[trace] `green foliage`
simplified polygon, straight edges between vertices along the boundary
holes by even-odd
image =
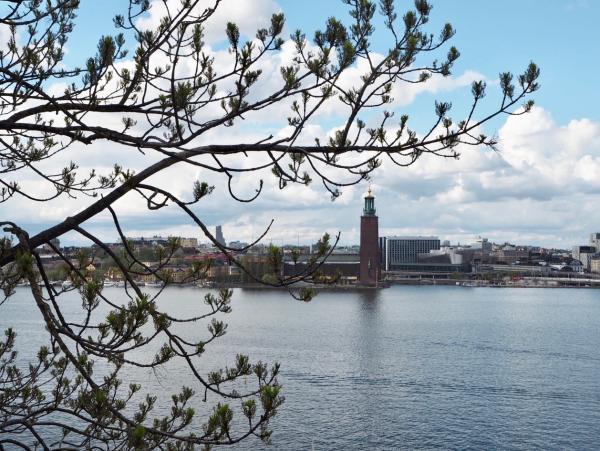
[[[281,272],[283,260],[283,252],[282,248],[274,245],[270,244],[267,250],[267,256],[270,267],[273,274],[277,275]]]
[[[298,297],[299,299],[305,302],[309,302],[315,297],[316,293],[316,291],[312,288],[302,288],[299,290]]]
[[[209,186],[206,182],[202,182],[196,181],[194,183],[193,191],[194,201],[198,201],[207,195],[211,194],[214,190],[214,186]]]
[[[130,433],[128,442],[129,446],[135,449],[142,449],[146,448],[146,441],[144,440],[146,433],[146,428],[142,425],[138,425]]]
[[[83,210],[33,237],[8,220],[0,224],[14,239],[0,238],[0,286],[7,302],[20,281],[29,282],[34,303],[44,318],[49,341],[24,365],[17,359],[15,331],[8,329],[0,343],[0,435],[8,432],[29,438],[35,448],[53,448],[30,431],[58,432],[66,447],[189,450],[197,446],[231,444],[246,434],[270,442],[269,423],[283,402],[277,378],[280,365],[252,364],[248,356],[237,355],[232,365],[203,373],[202,357],[210,345],[228,331],[223,316],[231,311],[232,291],[224,290],[204,296],[204,311],[191,318],[175,318],[136,282],[145,278],[171,284],[205,278],[214,263],[210,260],[195,262],[183,271],[172,264],[184,260],[180,239],[172,236],[164,246],[135,248],[126,238],[113,205],[128,194],[144,203],[151,214],[175,206],[215,242],[194,205],[205,199],[215,188],[202,181],[194,182],[186,200],[152,182],[155,175],[168,168],[186,164],[224,177],[229,194],[238,201],[250,202],[260,195],[264,186],[259,177],[249,199],[236,194],[238,175],[270,170],[280,189],[320,181],[334,200],[340,196],[343,188],[363,182],[386,160],[402,168],[429,154],[458,159],[457,145],[495,148],[496,140],[478,132],[483,124],[501,114],[524,114],[534,106],[528,96],[539,88],[539,68],[532,62],[522,74],[500,73],[501,102],[480,121],[477,108],[489,89],[482,80],[471,84],[471,109],[455,113],[450,102],[435,101],[429,134],[412,131],[407,114],[395,119],[393,94],[405,83],[426,84],[433,76],[449,76],[461,52],[446,44],[456,32],[448,22],[435,33],[426,27],[433,6],[426,0],[414,0],[414,6],[400,13],[394,0],[345,0],[350,18],[328,17],[310,40],[300,29],[292,33],[284,64],[275,78],[264,78],[264,59],[282,49],[285,15],[276,12],[251,40],[231,21],[224,30],[229,52],[214,53],[203,41],[215,11],[190,0],[175,1],[153,29],[140,28],[140,18],[149,12],[150,0],[129,0],[113,21],[117,32],[101,36],[94,52],[77,67],[68,67],[63,57],[81,3],[76,0],[11,1],[1,16],[8,35],[0,51],[1,121],[5,138],[0,146],[2,181],[0,201],[45,202],[54,199],[89,201]],[[171,409],[164,409],[161,400],[138,385],[123,386],[120,371],[128,366],[156,369],[175,359],[185,363],[195,385],[218,400],[209,417],[196,421],[194,389],[185,387],[170,399]],[[337,242],[325,233],[306,263],[309,271],[291,279],[283,276],[284,254],[281,248],[269,245],[265,255],[237,257],[227,253],[227,262],[242,267],[242,280],[285,286],[293,282],[336,283],[340,275],[326,276],[319,268]],[[105,173],[81,171],[82,157],[76,152],[64,163],[52,165],[74,147],[88,147],[82,155],[107,147],[147,154],[153,163],[137,172],[116,164]],[[245,142],[233,142],[234,132],[218,146],[209,137],[227,133],[227,128],[272,112],[286,127],[279,133]],[[57,250],[63,266],[50,270],[39,261],[38,247],[68,232],[76,232],[94,243],[71,256]],[[347,115],[330,135],[306,139],[308,126],[335,101],[345,109]],[[83,228],[108,209],[123,245],[117,250]],[[103,282],[106,273],[126,280],[128,300],[110,298]],[[64,315],[60,295],[73,290],[81,299],[81,315]],[[381,24],[389,50],[376,57],[371,47],[372,36]],[[310,301],[316,295],[313,287],[290,288],[297,300]],[[71,286],[56,287],[38,283],[66,274]],[[192,338],[180,335],[178,324],[196,324]],[[39,176],[37,185],[22,182],[24,171]],[[348,83],[348,69],[369,67]],[[290,105],[289,114],[280,116],[279,105]],[[289,254],[293,263],[301,261],[298,251]],[[64,85],[62,93],[49,89]]]

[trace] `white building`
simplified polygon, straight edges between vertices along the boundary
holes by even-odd
[[[600,233],[593,233],[591,234],[590,235],[590,245],[596,248],[597,251],[600,252]]]
[[[431,251],[440,249],[440,238],[433,236],[393,236],[380,239],[381,254],[383,258],[383,265],[386,271],[393,270],[399,266],[409,264],[416,264],[418,260],[418,254],[430,253]]]
[[[591,263],[592,257],[594,257],[597,252],[596,247],[587,245],[578,245],[573,247],[572,254],[572,258],[580,261],[585,269],[585,270],[589,271],[591,268]]]

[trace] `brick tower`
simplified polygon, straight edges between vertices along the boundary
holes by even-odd
[[[365,203],[361,220],[360,243],[360,261],[359,282],[361,285],[376,286],[380,277],[380,264],[378,232],[378,219],[375,208],[373,196],[370,187],[368,192],[364,199]]]

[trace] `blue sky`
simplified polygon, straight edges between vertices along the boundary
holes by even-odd
[[[435,99],[451,101],[458,113],[470,103],[469,84],[459,80],[476,72],[489,81],[486,108],[493,108],[498,88],[493,84],[499,72],[508,71],[518,74],[533,60],[541,67],[541,88],[534,96],[537,107],[531,115],[519,119],[502,117],[486,127],[486,133],[496,133],[501,139],[501,152],[495,155],[485,151],[470,152],[457,162],[423,161],[411,169],[384,168],[373,176],[382,234],[437,234],[443,239],[467,242],[482,234],[497,242],[509,241],[567,248],[586,239],[588,234],[600,228],[600,213],[596,207],[600,199],[600,91],[597,87],[598,55],[600,2],[589,0],[506,0],[502,1],[432,0],[433,8],[428,29],[436,35],[446,21],[452,23],[457,33],[450,43],[459,49],[461,56],[454,67],[452,83],[446,88],[418,94],[411,101],[396,108],[398,113],[408,113],[416,130],[427,128]],[[270,238],[276,242],[295,242],[299,233],[303,242],[312,242],[324,231],[341,231],[344,244],[358,242],[358,222],[365,185],[346,192],[342,199],[332,204],[324,190],[314,187],[307,191],[280,194],[274,188],[252,205],[242,205],[224,197],[202,207],[203,217],[209,225],[222,224],[227,239],[251,240],[272,217],[278,219]],[[251,24],[266,24],[272,12],[283,10],[287,19],[287,33],[299,28],[311,36],[329,17],[348,18],[346,6],[337,0],[223,0],[222,7],[233,16],[245,7],[246,15],[239,19]],[[68,45],[67,65],[81,65],[94,51],[99,36],[114,32],[112,18],[123,4],[122,0],[83,0],[75,31]],[[185,219],[173,213],[160,217],[124,210],[124,221],[132,234],[159,233],[200,235]],[[34,232],[50,225],[62,215],[70,214],[69,208],[62,204],[58,210],[45,212],[31,209],[24,220]],[[106,240],[115,237],[109,226],[101,220],[91,224]],[[387,48],[385,34],[377,32],[374,37],[373,50],[384,52]],[[239,132],[241,141],[249,130],[267,130],[248,122]],[[326,132],[336,125],[336,118],[328,117],[320,124]],[[399,15],[413,2],[397,1]],[[86,153],[98,164],[94,153]],[[81,205],[76,203],[71,208],[75,212]],[[213,39],[213,48],[220,47]]]
[[[470,69],[476,70],[491,78],[496,77],[499,72],[509,70],[517,73],[533,59],[542,69],[541,83],[543,88],[535,96],[537,103],[551,111],[557,121],[563,123],[575,117],[585,117],[596,120],[600,119],[600,89],[595,89],[597,82],[600,29],[597,24],[600,13],[600,2],[589,0],[514,0],[492,1],[470,0],[431,0],[434,6],[430,21],[431,30],[437,32],[444,23],[450,22],[457,32],[451,43],[459,49],[461,56],[454,68],[455,73]],[[123,0],[83,0],[75,33],[76,46],[70,45],[69,61],[78,64],[93,52],[99,36],[113,32],[112,19]],[[348,18],[347,7],[339,0],[278,0],[278,4],[285,14],[289,30],[302,29],[310,36],[330,16]],[[383,34],[376,34],[375,47],[384,50],[386,46]],[[412,6],[412,1],[397,1],[399,13],[403,5]]]

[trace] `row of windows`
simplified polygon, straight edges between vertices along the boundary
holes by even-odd
[[[417,255],[420,253],[428,253],[432,250],[436,250],[440,249],[440,240],[394,240],[390,239],[385,242],[386,249],[385,249],[387,264],[390,265],[401,263],[417,263]]]

